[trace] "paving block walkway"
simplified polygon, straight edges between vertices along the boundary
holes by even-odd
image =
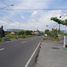
[[[45,40],[44,42],[43,40],[41,47],[38,59],[35,65],[33,66],[36,67],[67,67],[67,48],[63,48],[63,43],[61,43],[49,40]]]

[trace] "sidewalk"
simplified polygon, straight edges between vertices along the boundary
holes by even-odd
[[[39,56],[38,59],[38,60],[34,66],[35,67],[67,67],[67,49],[63,48],[63,44],[62,43],[58,43],[53,41],[47,40],[46,40],[43,42],[42,43]]]

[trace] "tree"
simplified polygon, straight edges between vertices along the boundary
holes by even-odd
[[[50,35],[50,32],[47,28],[45,31],[45,34]]]
[[[5,37],[5,31],[3,30],[3,26],[1,26],[0,31],[0,35],[1,39],[3,37]]]
[[[67,27],[67,19],[65,19],[63,25],[66,25]]]
[[[26,32],[25,30],[25,34],[28,35],[32,35],[32,31],[27,30]]]
[[[52,20],[58,23],[59,24],[66,25],[67,27],[67,19],[63,20],[59,19],[56,17],[51,17],[51,21]],[[60,18],[61,18],[61,17],[60,16]]]
[[[56,29],[52,29],[51,34],[52,37],[57,38],[58,38],[58,32],[57,34],[58,30]]]
[[[60,24],[63,24],[64,21],[59,19],[56,17],[51,17],[51,21],[52,20],[58,23],[59,25],[59,32],[60,30]]]
[[[24,31],[20,31],[19,33],[18,31],[18,35],[24,35]]]

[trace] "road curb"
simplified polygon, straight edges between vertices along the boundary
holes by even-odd
[[[27,62],[25,66],[26,67],[32,67],[33,63],[34,64],[39,53],[41,42],[39,42],[35,50],[32,54],[28,61]]]

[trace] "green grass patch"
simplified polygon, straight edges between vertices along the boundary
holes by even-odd
[[[67,36],[67,32],[66,34],[63,35]]]
[[[64,48],[64,50],[67,50],[67,48]]]
[[[11,40],[14,40],[18,37],[14,34],[9,34],[5,37],[7,37]]]
[[[2,38],[0,38],[0,43],[3,42]]]

